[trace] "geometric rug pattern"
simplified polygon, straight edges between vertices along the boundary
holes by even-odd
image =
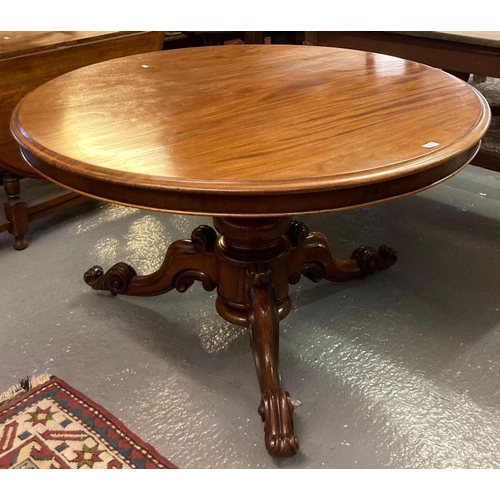
[[[33,384],[29,390],[0,406],[0,469],[176,469],[177,467],[163,457],[150,445],[144,442],[123,425],[119,420],[99,405],[58,378],[47,376],[42,383]]]

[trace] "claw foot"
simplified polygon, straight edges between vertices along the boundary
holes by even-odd
[[[294,408],[289,395],[283,388],[277,389],[268,389],[262,396],[262,400],[258,410],[261,417],[265,424],[265,442],[266,448],[269,454],[274,457],[290,457],[295,455],[299,449],[299,442],[297,438],[294,434],[293,423],[293,414]]]

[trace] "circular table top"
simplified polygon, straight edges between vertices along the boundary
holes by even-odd
[[[335,48],[276,45],[231,45],[173,50],[124,57],[78,69],[46,83],[25,97],[18,105],[12,117],[11,130],[28,162],[46,178],[80,193],[110,201],[143,208],[189,214],[247,216],[283,215],[328,211],[372,203],[425,189],[452,175],[471,161],[490,122],[490,110],[484,98],[467,84],[439,70],[389,56]]]

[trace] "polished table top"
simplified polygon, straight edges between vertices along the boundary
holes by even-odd
[[[59,77],[33,91],[16,108],[10,126],[28,162],[43,175],[68,188],[106,200],[144,208],[189,214],[258,216],[327,211],[370,203],[424,189],[450,176],[471,161],[490,122],[490,111],[484,98],[469,85],[441,71],[420,64],[382,55],[342,49],[306,46],[241,45],[182,49],[125,57],[86,67]]]

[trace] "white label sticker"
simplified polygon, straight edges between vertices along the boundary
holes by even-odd
[[[427,148],[432,148],[440,145],[438,144],[440,143],[433,142],[429,142],[423,145],[422,146],[422,147]]]

